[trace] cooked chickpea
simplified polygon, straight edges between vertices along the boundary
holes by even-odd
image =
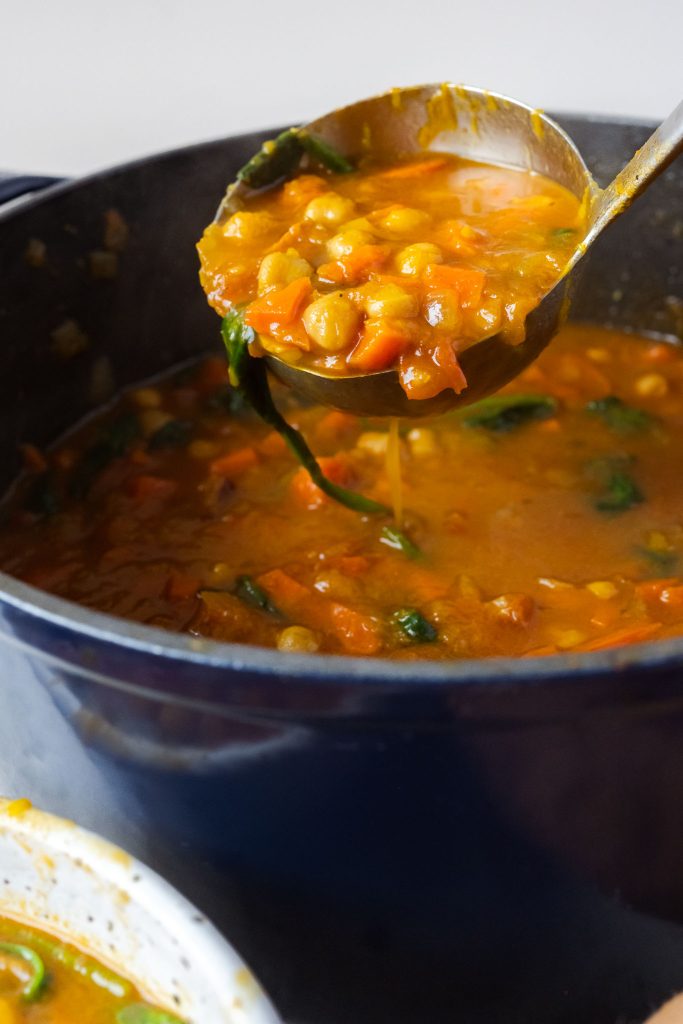
[[[334,260],[342,258],[347,255],[355,249],[363,245],[370,244],[375,240],[374,236],[368,231],[357,228],[347,228],[332,237],[327,243],[326,249],[329,257]]]
[[[223,229],[223,234],[227,237],[233,237],[245,241],[255,241],[263,239],[272,233],[276,225],[274,218],[265,211],[238,211],[230,217]]]
[[[419,457],[425,457],[435,454],[437,449],[436,438],[433,430],[426,428],[413,428],[408,432],[407,437],[408,444],[412,455]]]
[[[342,293],[336,292],[319,297],[307,307],[302,317],[305,330],[313,342],[321,348],[330,352],[337,352],[347,348],[354,342],[360,324],[361,314]]]
[[[379,227],[391,234],[402,235],[407,235],[428,225],[431,221],[431,217],[426,211],[405,207],[399,207],[390,211],[377,221]]]
[[[337,227],[351,218],[355,212],[355,205],[353,201],[335,193],[331,192],[314,198],[307,205],[304,215],[306,219],[323,226]]]
[[[660,374],[652,373],[639,377],[635,385],[635,390],[639,396],[647,398],[653,398],[664,397],[668,392],[668,384],[666,378]]]
[[[294,625],[284,629],[278,634],[277,641],[277,649],[281,651],[295,653],[311,653],[319,650],[319,642],[314,632],[307,628],[302,626]]]
[[[382,456],[386,455],[388,444],[388,432],[370,431],[360,435],[356,443],[357,448],[374,455],[378,456]]]
[[[425,243],[415,243],[400,250],[396,257],[396,265],[399,272],[405,275],[420,276],[430,264],[443,262],[443,255],[441,250],[436,244],[424,242]]]
[[[313,269],[309,263],[299,255],[295,249],[290,249],[285,252],[277,252],[268,254],[262,259],[258,272],[258,291],[260,295],[274,289],[281,288],[300,278],[309,276]]]
[[[398,285],[392,283],[383,285],[375,284],[369,284],[359,290],[360,301],[368,317],[377,318],[391,317],[408,318],[416,316],[419,311],[419,301],[416,296]]]
[[[438,327],[455,333],[460,329],[462,322],[462,313],[458,296],[453,292],[444,292],[430,296],[426,304],[424,313],[426,321],[433,327]]]

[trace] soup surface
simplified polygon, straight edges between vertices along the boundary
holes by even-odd
[[[585,327],[568,327],[513,384],[493,398],[426,423],[400,425],[394,448],[386,421],[366,421],[320,408],[302,408],[280,393],[289,421],[302,428],[331,479],[403,508],[400,521],[354,513],[325,497],[275,434],[244,406],[227,384],[224,360],[214,358],[125,395],[109,410],[73,433],[46,455],[26,445],[27,476],[6,504],[0,536],[0,567],[17,577],[81,604],[145,623],[214,638],[302,651],[439,659],[593,650],[683,633],[683,352],[672,345]],[[397,492],[397,460],[404,486]]]
[[[147,1003],[131,983],[76,948],[43,932],[6,918],[0,918],[0,1024],[183,1024],[178,1018]]]
[[[556,279],[582,235],[584,211],[572,193],[548,179],[530,172],[468,162],[448,154],[429,154],[384,167],[367,162],[348,174],[305,174],[270,189],[257,191],[225,223],[209,225],[199,245],[202,284],[213,307],[223,316],[234,306],[244,306],[244,320],[257,334],[251,354],[269,351],[286,360],[341,375],[371,372],[396,366],[406,395],[417,400],[432,397],[448,387],[459,393],[467,384],[456,357],[463,349],[500,331],[511,344],[523,341],[525,317]]]

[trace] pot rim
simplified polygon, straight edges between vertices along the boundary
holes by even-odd
[[[298,683],[318,686],[339,683],[391,683],[406,691],[412,685],[442,687],[450,685],[555,682],[571,677],[593,676],[638,667],[655,668],[683,660],[683,636],[597,652],[569,653],[533,658],[498,657],[474,659],[398,662],[389,659],[319,654],[284,654],[276,650],[179,634],[95,611],[55,596],[0,572],[0,611],[5,603],[21,612],[90,639],[173,661],[273,676],[296,677]],[[253,136],[276,134],[282,128],[266,128],[196,143],[145,156],[57,184],[14,201],[0,211],[0,224],[25,210],[48,202],[53,198],[117,173],[133,170],[151,162]],[[656,127],[652,120],[598,114],[564,111],[549,113],[550,118],[582,120],[590,124],[608,124],[647,129]],[[106,683],[107,677],[92,673],[93,678]],[[12,642],[6,632],[1,639]]]
[[[35,808],[28,801],[0,797],[0,832],[17,840],[26,852],[42,861],[48,852],[56,858],[64,857],[82,877],[93,878],[103,883],[105,891],[118,896],[125,906],[132,901],[169,934],[183,937],[179,951],[192,951],[193,962],[202,964],[202,973],[208,985],[221,993],[221,1020],[226,1012],[225,1024],[238,1019],[251,1024],[282,1024],[281,1019],[258,982],[238,953],[209,920],[164,878],[118,846],[69,820]],[[71,933],[63,921],[51,927],[51,916],[40,912],[40,900],[36,898],[36,903],[16,914],[8,907],[8,915],[66,942],[71,942],[97,959],[102,957],[80,934]],[[144,982],[110,954],[104,962],[144,990]],[[228,1007],[229,998],[238,1000],[234,1018]],[[0,914],[5,911],[8,902],[4,896],[0,901]],[[60,887],[66,884],[58,879],[52,885]]]

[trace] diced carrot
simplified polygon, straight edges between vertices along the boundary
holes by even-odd
[[[660,594],[659,599],[661,603],[673,608],[681,609],[683,606],[683,586],[680,585],[676,586],[670,586],[663,589]]]
[[[281,434],[274,430],[261,439],[257,445],[259,452],[267,456],[278,456],[283,454],[288,449],[285,441]]]
[[[240,475],[258,463],[258,456],[254,448],[247,446],[219,457],[210,463],[210,470],[212,474],[228,478],[232,478]]]
[[[335,602],[330,604],[330,610],[332,630],[345,649],[350,653],[361,655],[371,655],[377,652],[381,645],[381,638],[376,620]]]
[[[528,626],[532,620],[535,609],[535,602],[531,596],[523,593],[511,593],[502,595],[490,602],[490,607],[500,621],[517,626]]]
[[[292,492],[296,499],[308,509],[316,509],[329,500],[322,490],[315,484],[305,468],[301,467],[294,475],[291,484]],[[334,483],[345,486],[351,482],[352,473],[348,462],[339,455],[335,456],[318,458],[318,462],[325,476]]]
[[[638,583],[635,587],[636,592],[644,601],[660,601],[663,591],[678,587],[680,581],[676,578],[661,578],[659,579],[649,580]]]
[[[440,157],[435,157],[419,161],[409,162],[378,173],[375,177],[383,179],[402,179],[425,176],[445,167],[448,162],[446,158]]]
[[[268,293],[252,302],[247,308],[244,314],[244,321],[256,331],[266,333],[271,332],[273,324],[290,324],[298,317],[305,302],[311,294],[312,287],[309,278],[303,276],[282,288]]]
[[[660,342],[651,345],[646,349],[645,356],[648,361],[652,363],[659,364],[667,363],[673,361],[677,356],[676,346],[669,343],[664,343]]]
[[[350,414],[336,410],[332,410],[326,413],[318,423],[316,429],[317,435],[322,438],[332,440],[339,440],[340,437],[355,433],[359,426],[359,422],[358,418]]]
[[[287,615],[287,609],[292,607],[293,605],[313,596],[310,590],[280,569],[274,569],[260,575],[256,580],[257,584],[265,590],[273,600],[276,606]]]
[[[350,654],[375,654],[381,646],[381,637],[376,620],[359,612],[310,590],[279,569],[259,575],[257,582],[268,594],[277,608],[290,619],[298,620],[312,628],[331,633]]]
[[[394,324],[391,320],[381,320],[371,323],[367,323],[359,341],[350,355],[348,360],[350,366],[363,372],[371,372],[385,369],[391,366],[405,349],[410,340],[402,326]]]
[[[367,278],[372,271],[382,267],[387,261],[391,252],[390,247],[385,245],[366,244],[360,246],[335,262],[323,264],[318,268],[317,273],[320,279],[335,284],[349,284],[358,283]]]
[[[299,349],[303,351],[310,351],[311,347],[311,341],[303,325],[303,321],[300,318],[288,324],[283,324],[272,323],[269,334],[281,345],[288,345]],[[264,347],[267,347],[267,341]]]
[[[196,577],[172,569],[165,588],[166,596],[173,601],[182,601],[195,597],[201,585],[201,581]]]
[[[480,303],[487,274],[476,268],[460,266],[452,266],[444,264],[430,264],[424,274],[424,281],[427,288],[454,290],[458,295],[463,306],[470,308],[474,308]]]
[[[584,644],[576,650],[587,651],[597,651],[609,649],[616,647],[644,642],[654,637],[662,628],[661,623],[648,623],[644,622],[620,629],[602,637],[597,638]]]
[[[148,474],[132,477],[127,481],[126,488],[128,495],[138,501],[157,500],[163,500],[169,497],[175,492],[177,485],[174,481]]]

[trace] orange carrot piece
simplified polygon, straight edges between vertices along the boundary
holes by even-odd
[[[182,601],[195,597],[201,585],[201,581],[196,577],[175,570],[171,570],[165,589],[166,596],[173,601]]]
[[[680,582],[678,578],[661,578],[659,579],[649,580],[639,583],[635,587],[636,593],[645,601],[656,601],[660,600],[664,591],[674,588],[677,588]]]
[[[293,605],[313,596],[310,590],[280,569],[274,569],[258,576],[255,582],[271,596],[276,607],[287,614],[287,608]]]
[[[375,654],[381,645],[381,637],[376,620],[336,602],[331,601],[312,591],[279,569],[275,569],[259,576],[256,581],[271,597],[275,606],[290,619],[298,619],[310,627],[333,634],[349,654]]]
[[[291,484],[292,493],[298,501],[308,509],[316,509],[330,500],[324,493],[313,481],[307,471],[302,467],[294,474]],[[318,458],[318,462],[325,476],[334,483],[344,486],[350,485],[352,474],[348,462],[339,455],[335,456]]]
[[[320,435],[330,436],[332,439],[337,438],[341,435],[353,432],[357,429],[359,423],[358,418],[352,415],[338,410],[332,410],[323,416],[317,425],[316,432]]]
[[[287,449],[286,443],[283,437],[277,431],[273,430],[257,443],[258,451],[267,456],[275,457],[284,454]]]
[[[126,484],[126,490],[128,495],[137,501],[158,500],[163,500],[169,497],[175,492],[177,485],[174,481],[148,474],[143,474],[129,479]]]
[[[679,609],[683,608],[683,585],[669,586],[662,589],[659,598],[660,602],[670,607]]]
[[[597,638],[584,644],[576,650],[585,651],[597,651],[644,642],[654,637],[662,628],[661,623],[641,623],[617,630],[605,636]]]
[[[402,328],[393,324],[390,320],[383,320],[367,324],[359,341],[349,356],[349,366],[364,372],[371,372],[384,369],[392,365],[405,349],[410,340]]]
[[[440,289],[448,289],[457,293],[463,306],[470,307],[475,307],[480,303],[486,276],[484,272],[475,268],[460,266],[451,266],[444,264],[430,264],[424,274],[424,281],[427,288]]]
[[[210,463],[210,470],[212,474],[228,478],[232,478],[240,475],[258,463],[258,456],[254,448],[247,446],[219,457]]]
[[[289,345],[300,349],[304,351],[310,351],[311,347],[311,341],[304,327],[301,319],[298,319],[290,323],[275,323],[271,324],[269,334],[281,344]]]
[[[273,324],[289,324],[297,318],[312,289],[310,279],[305,276],[294,281],[282,288],[268,293],[252,302],[247,308],[244,314],[244,321],[256,331],[266,333],[270,332]]]
[[[434,172],[446,166],[447,160],[441,157],[436,157],[408,163],[380,172],[376,176],[377,178],[386,179],[403,179],[423,176]]]
[[[321,280],[336,284],[348,284],[357,283],[367,278],[371,272],[383,266],[387,261],[391,252],[390,247],[383,245],[368,244],[361,246],[334,262],[321,265],[316,272]]]

